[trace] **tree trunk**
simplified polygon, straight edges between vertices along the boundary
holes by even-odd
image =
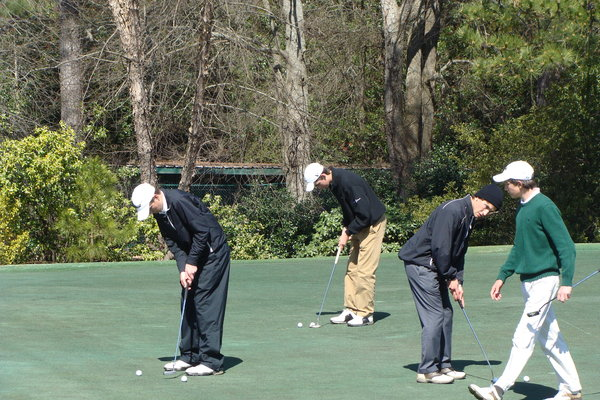
[[[196,81],[196,88],[191,121],[190,132],[179,185],[179,189],[189,191],[195,172],[196,158],[206,135],[202,118],[204,107],[204,96],[205,80],[208,74],[208,65],[209,51],[213,22],[213,0],[205,0],[201,18],[201,23],[198,40],[199,50],[197,62],[198,66],[198,73]]]
[[[282,141],[283,149],[283,170],[285,174],[287,189],[298,202],[306,198],[306,193],[304,189],[303,168],[310,163],[310,133],[308,125],[308,108],[307,75],[304,57],[304,24],[303,9],[301,0],[282,0],[282,17],[285,24],[285,49],[283,53],[284,70],[276,65],[275,69],[276,81],[281,102],[284,106],[280,108]]]
[[[412,188],[410,169],[414,162],[427,154],[431,148],[434,110],[433,99],[433,76],[435,71],[437,42],[439,35],[440,13],[438,0],[404,0],[399,6],[395,0],[381,0],[383,16],[384,34],[385,69],[384,98],[386,134],[388,142],[390,162],[397,182],[400,195],[404,198]]]
[[[132,103],[134,122],[134,126],[137,142],[137,148],[141,177],[141,181],[156,184],[157,180],[156,174],[154,149],[149,126],[149,107],[146,88],[144,82],[145,68],[144,33],[140,17],[138,0],[109,0],[127,62],[130,97]]]
[[[61,60],[59,68],[61,107],[61,120],[75,131],[77,140],[83,139],[81,135],[83,124],[83,72],[81,59],[82,51],[82,46],[80,34],[80,29],[79,6],[77,0],[60,0],[59,5],[61,30],[60,37],[60,52]]]

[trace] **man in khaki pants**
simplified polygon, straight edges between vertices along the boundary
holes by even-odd
[[[341,314],[330,319],[333,324],[346,324],[352,327],[369,325],[373,324],[375,283],[377,270],[386,226],[385,207],[377,197],[372,189],[363,178],[350,171],[333,167],[326,168],[318,163],[312,163],[305,168],[304,175],[307,191],[312,191],[315,187],[322,189],[329,187],[341,206],[343,217],[343,227],[339,240],[338,245],[342,250],[350,239],[352,245],[352,249],[349,257],[345,279],[344,309]]]

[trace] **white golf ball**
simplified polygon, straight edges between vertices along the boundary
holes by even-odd
[[[304,325],[300,322],[298,322],[297,326],[298,328],[302,328],[303,326]]]
[[[181,377],[181,382],[187,382],[188,378],[185,374],[184,376]]]
[[[313,328],[317,325],[316,324],[315,322],[310,322],[309,327]]]
[[[138,376],[141,376],[142,374],[142,370],[136,370],[135,374]]]
[[[529,382],[530,380],[529,376],[525,375],[524,377],[523,375],[523,379],[525,382]]]

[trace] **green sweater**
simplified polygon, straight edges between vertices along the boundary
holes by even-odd
[[[572,286],[575,264],[575,247],[563,221],[559,209],[546,195],[539,193],[527,202],[520,205],[516,214],[516,232],[513,247],[505,264],[501,267],[497,279],[504,281],[515,272],[520,275],[521,281],[532,281],[549,275],[562,275],[561,286]]]

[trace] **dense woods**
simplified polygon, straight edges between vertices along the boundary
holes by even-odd
[[[194,162],[273,163],[282,166],[291,203],[281,202],[285,208],[309,207],[305,224],[295,223],[305,250],[298,244],[282,244],[278,256],[311,255],[326,251],[305,249],[325,237],[315,236],[318,222],[327,223],[328,199],[307,197],[300,180],[303,166],[312,161],[341,166],[387,168],[382,174],[368,174],[390,208],[392,232],[386,240],[396,242],[409,235],[425,211],[441,199],[463,195],[486,183],[510,161],[526,158],[535,168],[543,191],[556,200],[576,241],[597,241],[600,237],[599,195],[600,179],[600,63],[598,5],[592,0],[545,1],[541,0],[301,0],[173,0],[4,0],[0,6],[0,138],[2,169],[24,167],[6,152],[17,142],[49,130],[72,135],[83,166],[90,160],[110,167],[124,198],[132,181],[156,182],[155,160],[174,160],[185,167],[179,187],[188,189],[193,182]],[[16,243],[34,255],[32,259],[56,259],[57,249],[40,249],[31,225],[0,225],[0,241],[6,250]],[[12,204],[5,221],[17,221],[25,206],[10,189],[17,178],[6,171],[0,178],[0,205]],[[480,235],[480,243],[505,243],[513,224],[509,209],[506,214],[489,223]],[[234,205],[250,212],[253,193]],[[139,176],[118,168],[127,164],[139,166]],[[254,234],[272,235],[263,222]],[[260,220],[258,215],[244,214],[252,221]]]

